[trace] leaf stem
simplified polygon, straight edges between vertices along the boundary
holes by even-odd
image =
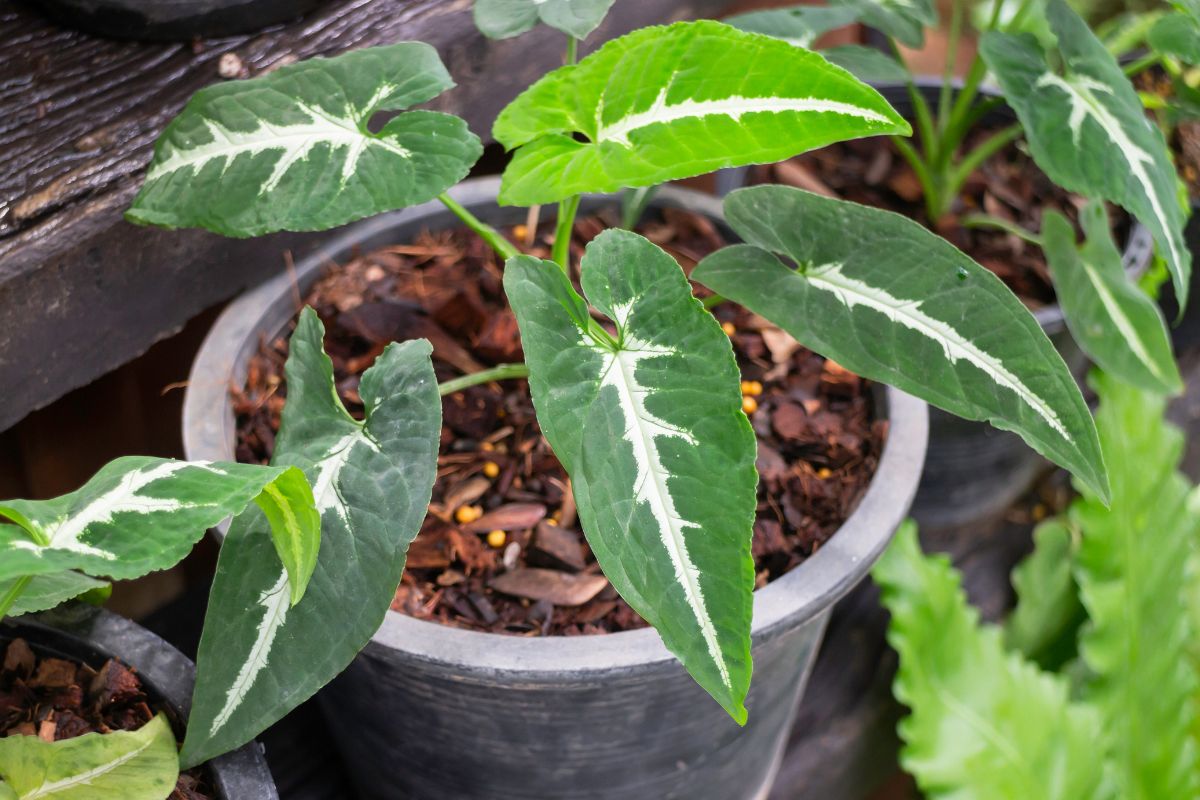
[[[1123,70],[1126,76],[1131,78],[1136,76],[1142,72],[1159,64],[1162,59],[1161,54],[1151,53],[1124,65]]]
[[[566,65],[573,65],[577,63],[578,59],[578,48],[579,40],[573,36],[568,34],[568,42],[564,61]]]
[[[971,214],[963,217],[960,223],[966,228],[992,228],[1002,230],[1038,247],[1043,247],[1043,241],[1040,236],[1016,224],[1001,218],[985,214]]]
[[[23,593],[32,579],[30,576],[23,576],[15,581],[8,591],[0,598],[0,619],[4,618],[15,603]]]
[[[581,198],[578,194],[560,202],[554,240],[552,250],[552,260],[559,264],[564,272],[569,274],[570,260],[570,243],[575,219],[580,203]]]
[[[527,365],[523,363],[500,364],[500,365],[439,383],[439,394],[443,397],[476,385],[502,380],[524,378],[530,374]]]
[[[520,250],[506,239],[499,231],[475,217],[471,212],[444,193],[437,196],[439,200],[474,232],[478,235],[504,260],[520,255]]]
[[[710,310],[715,307],[724,303],[727,302],[727,298],[718,294],[713,294],[701,299],[701,302],[704,308]]]

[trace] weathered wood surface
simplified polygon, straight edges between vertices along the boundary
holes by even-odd
[[[462,115],[485,137],[499,108],[562,59],[564,36],[544,27],[517,39],[491,43],[474,30],[469,0],[329,0],[304,19],[257,35],[181,44],[117,42],[65,30],[43,18],[33,6],[0,0],[0,320],[0,431],[42,405],[130,360],[200,311],[285,268],[280,254],[287,248],[301,255],[315,236],[286,234],[239,242],[196,231],[166,232],[125,224],[121,215],[136,191],[157,134],[196,89],[219,80],[218,62],[224,54],[235,53],[250,76],[292,60],[403,40],[422,40],[437,46],[459,86],[430,105]],[[643,25],[689,17],[718,15],[730,0],[619,0],[605,25],[588,40],[591,45]]]

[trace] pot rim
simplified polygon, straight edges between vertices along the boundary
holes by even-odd
[[[928,434],[927,404],[894,388],[886,387],[884,404],[889,431],[878,466],[858,506],[824,546],[792,571],[755,592],[752,635],[757,644],[823,613],[864,577],[906,515],[921,476]],[[294,276],[284,273],[239,296],[224,310],[207,335],[192,368],[184,402],[184,442],[187,459],[233,460],[236,429],[227,388],[245,375],[246,364],[263,331],[277,332],[295,313],[295,286],[315,280],[324,266],[339,259],[361,242],[377,238],[398,226],[449,213],[436,201],[354,223],[296,265]],[[509,672],[545,676],[612,672],[652,666],[678,669],[677,662],[653,628],[590,636],[520,637],[463,629],[413,618],[391,610],[371,641],[418,660],[451,664],[464,671]],[[656,194],[657,204],[679,207],[723,221],[720,199],[694,191],[668,186]],[[451,197],[465,206],[495,206],[499,177],[469,179],[450,190]],[[589,195],[593,204],[609,199],[601,195]]]
[[[49,611],[0,620],[0,634],[29,639],[32,643],[84,663],[115,658],[135,669],[151,694],[169,708],[176,721],[185,725],[189,714],[195,677],[195,664],[172,645],[131,620],[103,609],[74,602]],[[277,789],[264,757],[262,747],[255,739],[241,747],[203,763],[221,798],[228,800],[278,800]]]

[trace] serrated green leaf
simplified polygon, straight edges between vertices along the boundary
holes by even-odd
[[[701,21],[641,29],[608,43],[578,64],[561,68],[542,78],[501,112],[492,131],[497,140],[517,153],[503,175],[500,202],[505,205],[545,204],[583,192],[614,192],[625,187],[651,185],[729,167],[777,161],[836,141],[880,134],[910,134],[910,127],[877,92],[816,54],[769,37],[743,32],[717,22]]]
[[[1106,371],[1128,382],[1166,394],[1179,394],[1184,385],[1172,354],[1170,336],[1158,305],[1127,278],[1120,254],[1111,236],[1107,214],[1102,203],[1093,202],[1080,214],[1086,242],[1076,248],[1074,229],[1065,217],[1054,211],[1044,213],[1042,231],[1043,245],[1059,302],[1063,309],[1069,329],[1083,350]]]
[[[861,45],[844,45],[827,49],[821,52],[829,62],[843,68],[865,82],[880,83],[903,82],[911,79],[911,75],[906,66],[891,56],[875,48]]]
[[[55,742],[47,742],[36,736],[14,735],[0,740],[0,788],[7,784],[13,796],[21,800],[162,800],[173,792],[179,772],[175,738],[165,716],[160,714],[135,732],[117,731],[104,734],[93,733]]]
[[[936,25],[938,21],[937,10],[933,0],[834,0],[834,6],[846,6],[854,9],[862,22],[896,39],[909,47],[918,48],[924,45],[924,28]]]
[[[1200,63],[1200,20],[1186,12],[1174,12],[1159,18],[1147,34],[1147,43],[1157,53],[1178,58],[1188,64],[1193,65]]]
[[[800,47],[808,48],[824,33],[856,22],[859,17],[858,11],[848,6],[808,6],[762,10],[730,16],[724,20],[726,24],[748,32],[766,35],[783,40]]]
[[[297,504],[290,512],[302,528],[299,535],[309,537],[320,534],[302,527],[316,522],[302,510],[312,505],[312,491],[286,474],[287,468],[231,463],[189,462],[140,456],[119,458],[102,467],[81,489],[54,499],[42,501],[15,500],[0,502],[0,516],[13,520],[18,526],[0,525],[0,581],[77,570],[90,575],[129,580],[177,564],[208,529],[232,515],[239,514],[265,490],[283,480],[289,487],[282,500]],[[264,538],[270,541],[270,532],[264,527]]]
[[[320,545],[321,519],[313,498],[313,493],[303,472],[292,466],[286,470],[256,498],[256,503],[267,519],[276,552],[287,573],[291,605],[300,602],[315,569]]]
[[[272,462],[301,468],[312,482],[322,525],[320,551],[305,600],[288,608],[288,575],[280,569],[264,531],[265,517],[255,512],[235,520],[222,546],[197,661],[197,680],[190,723],[181,758],[189,767],[244,744],[312,695],[346,667],[381,625],[402,575],[408,546],[421,526],[432,491],[441,426],[441,405],[430,357],[431,347],[424,339],[390,345],[362,377],[359,390],[366,409],[365,423],[356,422],[344,409],[334,390],[332,364],[322,350],[323,328],[312,308],[304,310],[292,338],[286,371],[288,396]]]
[[[406,42],[393,45],[362,49],[333,58],[313,58],[254,79],[221,83],[198,91],[160,137],[142,189],[127,214],[130,221],[172,227],[202,227],[229,236],[246,237],[282,230],[306,231],[327,229],[353,220],[430,200],[465,177],[481,152],[481,143],[459,117],[425,110],[402,112],[374,133],[368,126],[376,112],[403,110],[436,97],[454,85],[433,47],[422,43]]]
[[[584,40],[603,20],[615,0],[476,0],[474,7],[474,17],[476,25],[486,36],[496,39],[504,39],[519,35],[531,29],[540,21],[577,39]]]
[[[65,571],[56,573],[34,576],[21,592],[7,614],[13,617],[50,609],[67,601],[92,592],[101,592],[110,588],[110,584],[73,571]],[[4,597],[17,581],[16,579],[0,582],[0,597]]]
[[[896,697],[912,711],[898,726],[904,744],[900,760],[929,800],[1090,800],[1102,798],[1102,753],[1095,745],[1100,719],[1092,709],[1069,701],[1066,680],[1041,671],[1018,656],[1004,651],[998,628],[980,624],[978,612],[967,604],[958,577],[945,556],[923,556],[912,522],[903,525],[873,572],[891,617],[887,639],[901,658],[893,689]]]
[[[1083,692],[1104,718],[1096,730],[1111,756],[1116,797],[1126,800],[1196,797],[1200,791],[1196,744],[1190,734],[1196,715],[1197,672],[1188,655],[1195,634],[1182,610],[1187,598],[1186,563],[1200,533],[1200,518],[1188,507],[1192,487],[1177,470],[1184,442],[1181,432],[1164,422],[1166,400],[1097,372],[1092,383],[1102,400],[1096,418],[1106,458],[1111,466],[1112,499],[1108,509],[1085,489],[1083,498],[1072,505],[1069,518],[1083,533],[1076,565],[1076,577],[1090,621],[1080,641],[1080,651],[1091,673]]]
[[[1051,68],[1040,46],[1031,36],[989,32],[981,39],[980,52],[1003,88],[1006,101],[1014,108],[1023,125],[1035,162],[1053,181],[1069,191],[1106,199],[1128,210],[1150,229],[1172,273],[1177,295],[1186,303],[1192,259],[1183,237],[1185,216],[1176,196],[1175,173],[1161,132],[1148,120],[1134,90],[1114,58],[1064,0],[1048,0],[1047,17],[1058,41],[1057,57],[1064,63],[1062,74]]]
[[[757,485],[755,437],[741,408],[739,373],[727,335],[692,295],[685,275],[671,256],[637,234],[611,229],[590,242],[582,262],[581,283],[590,303],[617,324],[616,340],[594,333],[587,306],[555,263],[525,256],[508,260],[503,282],[520,327],[532,394],[544,434],[571,476],[584,531],[600,565],[618,592],[655,628],[695,679],[740,723],[747,721],[744,700],[750,678],[750,632],[754,577],[750,548]]]
[[[1006,646],[1044,669],[1056,671],[1075,658],[1077,633],[1086,618],[1072,571],[1072,560],[1076,547],[1070,526],[1063,520],[1055,518],[1039,524],[1033,534],[1035,549],[1012,572],[1012,581],[1018,601],[1004,628]]]
[[[900,215],[779,186],[761,186],[735,191],[724,200],[726,219],[747,245],[730,246],[703,259],[691,278],[774,322],[807,346],[867,378],[888,383],[964,418],[990,421],[994,426],[1019,433],[1030,445],[1104,493],[1107,487],[1105,471],[1094,425],[1075,380],[1035,319],[999,278],[941,238]],[[785,256],[801,269],[788,267],[778,256]]]

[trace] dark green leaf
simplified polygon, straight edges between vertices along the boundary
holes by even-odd
[[[51,609],[67,601],[92,592],[102,592],[109,589],[110,584],[73,571],[54,573],[34,576],[21,592],[13,605],[7,613],[12,616],[16,616]],[[4,597],[17,581],[13,580],[0,582],[0,597]]]
[[[860,16],[857,10],[848,6],[821,6],[810,5],[787,8],[761,10],[736,15],[726,18],[725,23],[741,30],[771,36],[805,48],[811,47],[817,38],[824,33],[856,22]]]
[[[488,37],[498,39],[510,38],[530,30],[540,21],[577,39],[585,39],[602,21],[615,0],[475,0],[474,16],[477,27]]]
[[[835,0],[835,6],[846,6],[854,9],[863,22],[913,48],[921,47],[924,43],[924,28],[934,26],[938,22],[937,11],[933,0]]]

